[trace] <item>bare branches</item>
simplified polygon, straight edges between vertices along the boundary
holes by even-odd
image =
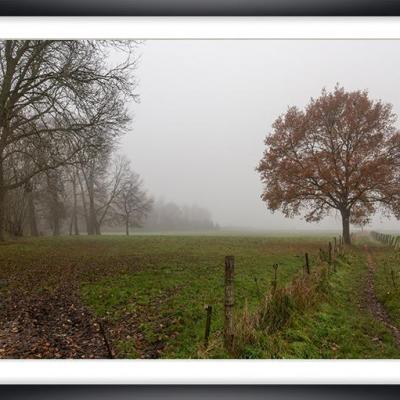
[[[113,202],[113,211],[116,219],[125,225],[126,233],[129,236],[129,227],[140,227],[146,217],[151,210],[152,209],[153,201],[143,189],[143,183],[138,175],[130,169],[130,164],[125,158],[120,159],[120,164],[124,172],[121,174],[123,178],[120,182],[120,189]]]
[[[136,59],[134,51],[136,44],[128,41],[69,40],[65,41],[45,40],[0,40],[0,193],[0,199],[4,199],[4,192],[26,185],[34,176],[78,161],[80,153],[92,154],[102,150],[106,146],[127,130],[130,120],[126,107],[128,101],[138,99],[135,92],[136,84],[133,72],[136,65]],[[0,240],[2,236],[4,213],[0,211]],[[30,160],[30,168],[26,169],[20,158]],[[109,56],[119,60],[113,64]]]

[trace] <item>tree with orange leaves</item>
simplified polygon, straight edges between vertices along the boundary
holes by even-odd
[[[399,162],[400,134],[395,127],[396,117],[391,109],[393,105],[370,99],[367,91],[348,92],[337,85],[331,93],[323,90],[319,98],[311,100],[304,111],[292,106],[274,122],[272,132],[265,140],[266,150],[257,168],[264,186],[262,199],[270,210],[281,210],[285,216],[290,217],[304,213],[306,221],[311,222],[320,220],[336,209],[341,214],[344,243],[351,244],[350,223],[365,224],[381,205],[387,211],[397,212],[395,204],[400,204],[398,177],[400,169]]]

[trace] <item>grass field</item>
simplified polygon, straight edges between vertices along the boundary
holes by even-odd
[[[220,234],[195,236],[155,235],[41,238],[12,241],[0,245],[0,293],[5,305],[2,311],[0,333],[0,356],[12,358],[48,357],[52,358],[77,357],[107,357],[107,343],[116,358],[232,358],[223,348],[224,256],[235,255],[235,311],[238,322],[252,315],[264,297],[272,291],[273,264],[278,263],[278,288],[286,287],[297,277],[303,275],[304,253],[309,252],[312,269],[316,266],[320,247],[325,248],[332,236],[318,235],[245,236]],[[367,265],[364,246],[367,242],[380,258],[389,257],[391,252],[367,238],[352,247],[338,262],[336,272],[330,269],[323,287],[308,305],[300,311],[294,306],[284,324],[274,331],[257,328],[246,343],[242,343],[233,357],[246,358],[399,358],[400,352],[390,331],[368,311],[363,298]],[[378,296],[386,303],[393,318],[399,321],[397,297],[393,295],[389,303],[383,295],[388,285],[387,274],[383,267],[376,276]],[[206,349],[203,345],[206,303],[213,306],[210,341]]]

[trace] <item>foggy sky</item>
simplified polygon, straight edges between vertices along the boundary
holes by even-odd
[[[273,121],[291,105],[304,107],[311,97],[317,97],[323,87],[331,90],[337,82],[348,90],[368,89],[371,97],[393,103],[395,113],[400,114],[400,41],[391,40],[148,40],[138,48],[141,58],[136,74],[139,81],[138,91],[142,102],[131,106],[134,116],[132,129],[121,141],[121,150],[132,160],[133,168],[141,175],[148,190],[154,196],[179,203],[194,204],[208,208],[219,225],[263,229],[335,229],[341,226],[339,215],[327,218],[318,224],[307,223],[300,218],[288,219],[278,212],[272,214],[260,199],[262,186],[255,168],[263,153],[265,136],[270,132]],[[371,226],[376,229],[398,229],[400,222],[383,219],[378,216]]]

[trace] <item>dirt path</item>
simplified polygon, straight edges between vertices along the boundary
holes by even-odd
[[[377,320],[384,324],[386,328],[388,328],[392,334],[395,340],[396,344],[400,347],[400,332],[399,328],[393,325],[388,314],[381,303],[379,301],[376,295],[374,287],[374,275],[376,267],[371,254],[366,244],[365,249],[367,254],[368,270],[366,278],[366,284],[364,294],[365,303],[366,307],[374,317]]]

